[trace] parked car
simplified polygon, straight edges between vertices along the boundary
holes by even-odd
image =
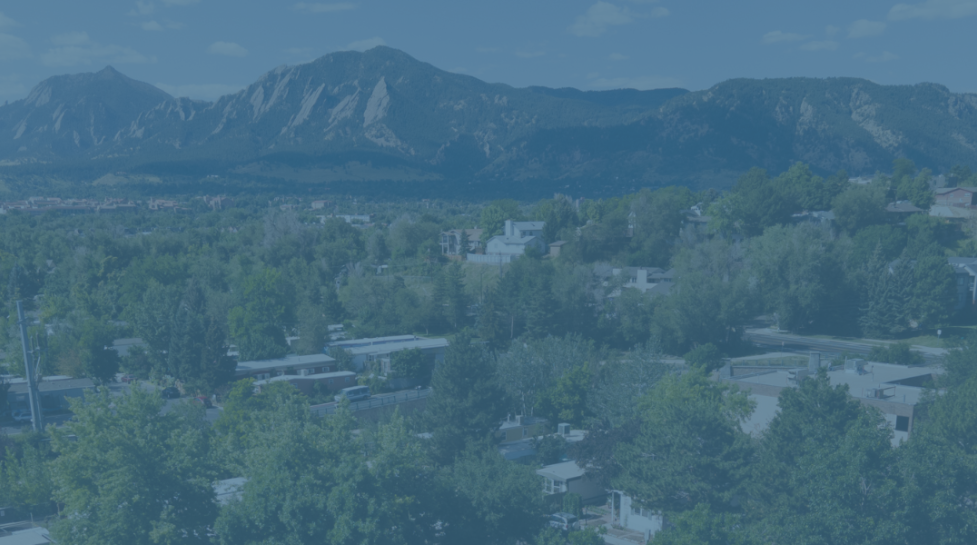
[[[28,422],[32,420],[31,412],[28,410],[15,410],[11,412],[12,419],[17,422]]]
[[[205,396],[198,396],[194,398],[194,402],[197,402],[201,404],[206,408],[212,408],[213,406],[210,400],[210,399]]]
[[[335,395],[334,398],[336,402],[340,402],[344,398],[348,399],[351,402],[367,399],[371,396],[370,391],[368,386],[355,386],[342,389],[339,394]]]
[[[162,389],[162,397],[166,399],[175,399],[180,397],[180,390],[173,386]]]
[[[119,382],[129,384],[134,382],[138,380],[139,379],[135,376],[131,374],[124,374],[119,378]]]
[[[577,517],[569,513],[561,512],[550,515],[549,520],[549,526],[555,528],[564,532],[568,532],[577,528]]]

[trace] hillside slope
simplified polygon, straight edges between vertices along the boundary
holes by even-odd
[[[887,169],[895,157],[906,157],[940,172],[957,163],[977,165],[977,95],[952,93],[940,85],[884,86],[854,78],[747,80],[730,80],[692,94],[682,89],[591,91],[534,87],[519,89],[446,72],[385,46],[365,52],[335,52],[306,64],[275,68],[242,91],[211,103],[174,98],[150,85],[132,80],[110,68],[97,73],[53,77],[39,84],[27,98],[0,108],[0,176],[13,177],[43,173],[89,182],[108,172],[123,170],[189,181],[213,173],[270,187],[322,182],[405,181],[437,182],[440,186],[545,192],[554,187],[572,186],[577,194],[597,194],[640,186],[679,183],[695,186],[724,186],[752,165],[779,171],[796,161],[807,161],[816,171],[866,174]]]

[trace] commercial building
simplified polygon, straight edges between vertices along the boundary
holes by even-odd
[[[940,370],[930,367],[912,367],[883,363],[869,362],[859,359],[849,359],[842,365],[826,367],[829,380],[832,386],[847,385],[851,396],[864,404],[879,409],[893,433],[892,444],[897,446],[911,435],[918,410],[928,386],[932,385],[934,377]],[[776,400],[785,389],[797,387],[817,373],[821,365],[819,355],[813,354],[807,367],[767,369],[743,368],[728,365],[721,370],[720,375],[722,380],[738,385],[743,390],[748,391],[757,406],[752,416],[742,424],[743,431],[753,434],[761,434],[780,410]]]
[[[69,398],[79,398],[83,396],[85,391],[94,389],[94,384],[92,380],[87,378],[74,378],[66,376],[49,376],[42,379],[37,386],[40,394],[42,411],[54,412],[69,409]],[[29,408],[29,397],[27,380],[22,378],[9,379],[8,402],[11,410],[25,410]]]
[[[435,365],[443,360],[445,351],[449,344],[447,340],[442,338],[430,339],[412,335],[360,339],[332,342],[327,346],[327,350],[334,348],[340,348],[348,351],[352,357],[354,367],[359,373],[368,367],[373,368],[377,373],[385,375],[390,372],[390,358],[394,353],[405,350],[417,349],[430,358]]]
[[[510,220],[506,220],[503,234],[491,238],[485,243],[485,255],[474,254],[468,253],[467,261],[489,264],[497,264],[508,263],[512,260],[524,254],[528,249],[533,248],[542,255],[549,250],[543,238],[543,229],[546,222],[514,222]]]
[[[239,362],[235,370],[235,377],[239,379],[248,377],[260,380],[282,375],[308,375],[333,372],[337,370],[335,360],[330,356],[323,354],[314,354],[301,356],[291,355],[278,359]]]

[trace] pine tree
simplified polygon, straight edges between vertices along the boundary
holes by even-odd
[[[434,393],[427,403],[427,415],[428,428],[433,436],[431,440],[432,457],[441,464],[450,464],[471,443],[488,443],[505,415],[504,392],[496,379],[494,363],[481,347],[471,345],[472,335],[466,330],[459,334],[446,352],[444,361],[436,366],[431,383]]]

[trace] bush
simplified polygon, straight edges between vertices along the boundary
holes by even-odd
[[[574,493],[566,493],[563,498],[563,511],[574,515],[579,518],[582,516],[582,508],[581,495]]]
[[[873,361],[903,365],[918,365],[923,364],[925,360],[921,353],[912,351],[909,344],[903,342],[894,344],[887,346],[877,346],[873,347],[868,356],[869,361]]]

